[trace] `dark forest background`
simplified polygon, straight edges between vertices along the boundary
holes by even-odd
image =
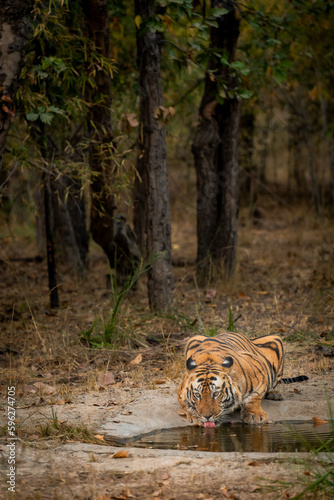
[[[147,274],[148,297],[151,310],[164,310],[173,304],[171,219],[192,218],[197,244],[196,283],[208,287],[220,279],[224,284],[233,281],[237,264],[238,234],[238,215],[241,208],[247,208],[247,216],[254,224],[262,217],[260,197],[264,195],[282,205],[303,202],[319,221],[333,217],[334,203],[334,147],[333,52],[334,2],[320,0],[285,1],[127,0],[63,0],[39,1],[5,0],[0,15],[1,40],[0,73],[0,92],[1,214],[3,243],[20,227],[21,234],[36,242],[35,256],[47,262],[51,308],[59,307],[58,281],[62,273],[71,273],[84,279],[89,277],[89,249],[93,240],[103,251],[119,288],[133,287],[141,274]],[[179,265],[182,260],[182,248],[178,253]]]

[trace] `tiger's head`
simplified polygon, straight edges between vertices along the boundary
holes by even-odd
[[[186,396],[188,411],[194,418],[204,424],[207,422],[221,423],[224,419],[225,415],[232,412],[240,406],[241,400],[241,394],[238,386],[234,383],[229,373],[233,364],[233,358],[229,356],[223,360],[222,364],[217,364],[212,359],[197,365],[193,358],[189,357],[187,361],[188,379],[187,378]]]

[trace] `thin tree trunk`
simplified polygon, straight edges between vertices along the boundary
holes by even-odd
[[[142,254],[144,254],[146,245],[145,230],[145,187],[143,181],[144,174],[143,167],[143,163],[140,151],[139,153],[136,166],[137,174],[135,178],[134,186],[133,207],[133,221],[134,231],[138,245]]]
[[[238,205],[238,163],[237,154],[240,102],[235,98],[233,99],[226,99],[221,111],[220,126],[220,135],[222,142],[219,148],[219,162],[222,166],[219,177],[218,209],[217,232],[217,236],[214,240],[213,249],[213,255],[215,266],[220,273],[228,279],[232,277],[235,271],[236,261],[237,239]]]
[[[159,258],[153,262],[148,274],[148,291],[150,306],[153,310],[163,309],[171,304],[173,286],[171,256],[171,233],[169,199],[166,160],[166,151],[164,127],[160,128],[154,115],[157,108],[162,105],[162,95],[160,65],[159,33],[148,31],[142,34],[137,31],[137,57],[139,72],[140,109],[140,157],[138,161],[139,171],[142,178],[145,195],[139,201],[144,204],[145,210],[146,255]],[[155,13],[155,2],[151,0],[135,0],[135,10],[144,22]]]
[[[228,279],[234,274],[236,261],[238,197],[237,190],[237,174],[238,170],[237,153],[237,140],[239,124],[239,102],[237,98],[228,96],[228,90],[234,90],[235,82],[230,73],[229,65],[223,65],[216,57],[212,57],[209,63],[208,69],[214,72],[215,78],[207,73],[204,92],[200,108],[200,122],[192,149],[194,156],[197,178],[197,235],[198,239],[197,268],[197,276],[200,283],[205,283],[213,277],[224,275]],[[236,17],[233,2],[221,2],[214,0],[211,7],[225,7],[229,12],[218,20],[219,27],[211,29],[211,48],[227,51],[229,64],[234,61],[235,54],[239,32],[239,21]],[[219,104],[216,99],[219,89],[218,80],[225,82],[227,92],[223,104]]]
[[[91,105],[88,115],[88,126],[91,142],[89,160],[90,170],[92,174],[91,181],[91,229],[93,240],[102,247],[112,268],[114,264],[113,228],[113,218],[115,203],[111,188],[112,178],[112,163],[108,146],[112,149],[113,133],[111,121],[111,95],[110,76],[101,70],[98,70],[95,77],[96,89],[89,91],[87,97]],[[110,32],[107,0],[82,0],[83,9],[85,14],[88,35],[95,45],[96,49],[105,57],[110,57]],[[95,105],[96,96],[103,99]]]
[[[19,85],[19,78],[22,67],[24,63],[24,57],[31,33],[31,28],[29,22],[29,15],[32,10],[34,4],[34,0],[2,0],[0,10],[0,116],[0,171],[2,166],[2,158],[5,150],[5,146],[8,132],[14,116],[13,103],[16,91]]]
[[[330,182],[329,180],[330,188],[330,213],[333,214],[334,212],[334,140],[332,136],[331,138],[329,148],[330,152],[329,157],[329,166],[330,172],[329,170],[330,178]]]
[[[59,300],[57,284],[56,273],[56,264],[55,260],[54,247],[52,215],[51,190],[50,187],[50,174],[43,174],[44,207],[45,213],[46,244],[47,257],[49,290],[50,304],[51,308],[59,308]]]
[[[241,178],[239,182],[239,192],[240,196],[243,200],[243,205],[247,204],[249,207],[251,217],[254,213],[257,197],[257,168],[254,162],[254,139],[255,119],[254,110],[248,109],[241,114],[240,124],[239,145],[239,169]]]

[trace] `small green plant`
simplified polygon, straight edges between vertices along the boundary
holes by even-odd
[[[215,337],[219,332],[218,327],[215,325],[213,325],[206,330],[204,334],[210,337]]]
[[[56,413],[52,407],[52,417],[51,419],[52,425],[55,429],[59,430],[59,426],[57,412]]]
[[[97,348],[110,347],[115,348],[123,344],[133,335],[133,330],[131,322],[127,319],[122,317],[122,311],[126,297],[133,288],[141,275],[147,272],[156,260],[160,259],[160,255],[148,258],[146,261],[142,260],[138,266],[133,266],[132,274],[127,276],[124,284],[120,286],[117,280],[117,268],[111,278],[111,289],[112,307],[108,319],[101,322],[95,320],[89,329],[81,332],[81,339],[91,347]]]
[[[182,330],[188,330],[195,331],[198,320],[197,318],[194,319],[189,317],[185,314],[174,309],[170,309],[169,311],[163,312],[156,312],[155,315],[159,318],[171,320]]]
[[[334,447],[334,421],[329,398],[326,393],[329,415],[329,420],[331,427],[330,435],[325,440],[320,440],[317,446],[311,445],[308,441],[306,444],[310,451],[310,458],[301,462],[307,469],[307,475],[301,475],[297,481],[293,483],[285,482],[275,482],[275,490],[280,487],[285,490],[293,486],[300,486],[301,490],[294,496],[289,496],[290,500],[300,500],[304,498],[325,499],[333,497],[334,487],[334,472],[333,463],[334,455],[333,451]],[[324,457],[320,454],[326,453]]]
[[[286,340],[289,341],[296,342],[294,341],[301,342],[305,341],[316,340],[317,339],[317,335],[313,332],[309,331],[304,331],[294,330],[286,336]]]
[[[87,427],[85,424],[81,423],[73,425],[66,424],[65,422],[59,421],[58,417],[56,412],[52,408],[52,413],[46,424],[40,424],[39,429],[36,431],[39,437],[46,439],[59,439],[63,441],[69,441],[67,440],[85,442],[101,443],[101,440],[96,439],[91,431]]]

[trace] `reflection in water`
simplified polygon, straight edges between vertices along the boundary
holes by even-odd
[[[191,449],[199,451],[224,452],[296,452],[307,451],[320,447],[323,442],[328,440],[328,447],[322,451],[334,451],[334,442],[333,427],[330,423],[315,427],[310,423],[285,422],[283,423],[266,424],[262,426],[253,426],[237,423],[224,425],[215,429],[190,426],[160,430],[128,440],[129,446],[162,449]]]

